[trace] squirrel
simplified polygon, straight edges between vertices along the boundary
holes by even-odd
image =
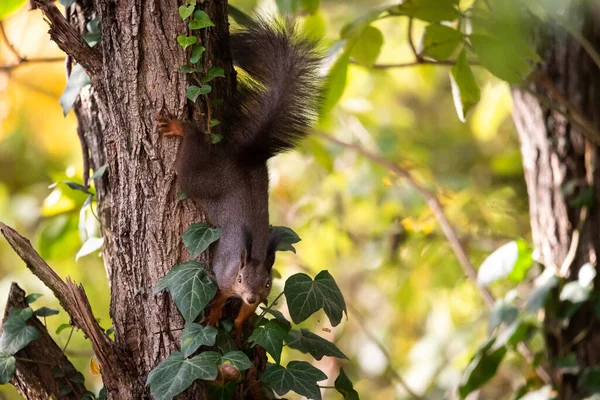
[[[160,114],[156,116],[159,129],[164,135],[182,136],[176,163],[176,170],[181,187],[206,212],[209,222],[221,230],[221,237],[212,247],[212,267],[219,289],[205,320],[209,325],[218,325],[223,307],[230,297],[239,297],[244,301],[234,323],[236,339],[240,341],[244,322],[268,296],[271,290],[271,272],[275,259],[275,252],[282,237],[270,231],[268,204],[269,180],[267,162],[274,155],[293,148],[307,135],[309,127],[316,117],[320,100],[320,79],[317,72],[323,60],[316,41],[300,34],[293,23],[255,19],[253,23],[240,29],[232,34],[230,40],[233,62],[246,76],[238,80],[236,93],[226,110],[226,121],[222,124],[223,140],[212,145],[204,127],[192,122],[185,122]]]

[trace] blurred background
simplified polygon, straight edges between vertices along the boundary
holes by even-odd
[[[401,382],[430,399],[453,398],[463,369],[486,336],[488,312],[474,283],[467,279],[427,204],[407,183],[384,168],[351,151],[313,135],[299,150],[276,158],[271,163],[271,224],[292,227],[303,240],[296,245],[297,254],[281,253],[275,266],[283,278],[276,281],[273,293],[280,293],[285,278],[301,270],[313,276],[325,268],[335,277],[346,299],[349,318],[333,329],[321,313],[303,324],[335,343],[350,358],[349,362],[326,357],[316,364],[334,379],[341,363],[363,399],[411,399]],[[512,124],[509,86],[475,69],[476,77],[482,88],[482,99],[464,124],[456,117],[447,67],[423,66],[378,71],[351,64],[342,98],[328,117],[321,120],[317,129],[375,152],[411,171],[421,184],[437,195],[476,267],[495,249],[514,238],[529,238],[527,199],[516,133]],[[37,250],[62,278],[68,276],[84,285],[94,312],[105,329],[110,327],[109,294],[101,255],[97,252],[75,259],[87,236],[99,235],[89,209],[80,213],[87,196],[64,185],[50,187],[55,181],[82,181],[82,160],[73,112],[64,117],[58,100],[65,86],[65,69],[62,62],[26,63],[7,69],[18,61],[4,39],[0,41],[0,220],[30,239]],[[29,12],[26,5],[2,21],[7,38],[21,56],[29,59],[62,57],[61,51],[48,39],[47,26],[38,10]],[[387,3],[373,0],[321,1],[319,11],[313,15],[300,13],[304,27],[333,47],[342,27],[367,11]],[[12,251],[4,240],[0,240],[0,313],[3,309],[11,282],[16,281],[28,292],[45,294],[35,305],[59,308],[58,302]],[[412,61],[406,35],[408,18],[388,18],[373,23],[386,37],[377,64]],[[530,370],[518,359],[508,359],[480,395],[480,399],[502,399],[525,381]],[[90,373],[91,346],[76,330],[65,352],[85,376],[88,388],[96,392],[102,387],[101,378]],[[256,10],[295,12],[293,1],[231,0],[232,4],[249,14]],[[69,320],[63,311],[46,320],[51,333]],[[20,399],[19,395],[8,385],[0,386],[0,399]],[[60,345],[67,344],[70,328],[53,335]],[[303,357],[292,349],[284,349],[282,362]],[[324,399],[340,399],[338,392],[324,390]],[[415,38],[419,38],[424,25],[415,20]]]

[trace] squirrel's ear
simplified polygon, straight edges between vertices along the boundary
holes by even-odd
[[[245,247],[242,251],[240,259],[240,269],[241,269],[246,265],[248,257],[248,252],[246,248]]]

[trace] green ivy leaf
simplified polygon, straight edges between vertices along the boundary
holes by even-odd
[[[395,15],[403,15],[431,22],[452,21],[460,17],[460,13],[454,0],[405,0],[400,5],[390,8],[390,14]]]
[[[289,347],[300,351],[304,353],[309,353],[317,360],[321,360],[325,356],[332,356],[348,360],[348,357],[341,352],[333,343],[303,328],[300,330],[291,330],[285,340],[288,346]]]
[[[203,83],[205,83],[209,82],[215,78],[218,77],[223,77],[225,76],[223,68],[217,67],[211,67],[208,71],[207,75],[203,77],[201,79]]]
[[[463,50],[457,59],[456,63],[451,69],[450,75],[454,102],[458,117],[462,122],[466,122],[466,116],[468,112],[473,106],[479,102],[480,98],[480,90],[467,59],[465,50]]]
[[[180,187],[178,190],[178,200],[184,200],[190,197],[187,193],[185,193]]]
[[[235,350],[237,351],[232,351],[228,352],[222,356],[220,364],[231,364],[236,367],[239,371],[243,371],[252,368],[252,363],[248,357],[244,352]]]
[[[190,85],[187,89],[187,98],[194,102],[196,102],[197,98],[201,95],[208,94],[212,89],[213,88],[209,85],[204,85],[200,87],[194,85]]]
[[[507,351],[506,346],[492,351],[492,346],[497,338],[492,337],[488,342],[481,347],[465,369],[459,388],[459,394],[461,399],[466,398],[470,393],[479,388],[494,376],[499,366]]]
[[[278,231],[281,236],[280,242],[276,250],[279,251],[291,251],[296,254],[296,251],[292,244],[300,242],[301,238],[291,228],[282,226],[271,226],[271,232],[276,232]]]
[[[287,332],[289,332],[291,328],[291,324],[280,311],[271,309],[266,309],[267,313],[272,315],[273,316],[274,316],[277,321],[286,331]],[[265,308],[260,307],[263,311]]]
[[[3,331],[0,337],[0,351],[11,354],[14,354],[26,346],[32,341],[39,337],[39,332],[32,326],[27,326],[26,322],[33,314],[33,310],[28,307],[23,309],[17,308],[11,310],[8,317],[3,325]]]
[[[195,320],[216,294],[218,287],[215,281],[207,272],[202,264],[194,261],[190,261],[173,267],[158,283],[156,288],[155,293],[165,290],[169,290],[179,310],[182,314],[186,322],[191,322]]]
[[[57,309],[50,308],[46,307],[42,307],[36,310],[35,310],[34,314],[39,317],[47,317],[59,314],[59,310]]]
[[[0,350],[0,385],[7,384],[13,377],[16,370],[16,358],[9,353]]]
[[[344,91],[346,83],[348,66],[350,61],[350,55],[345,51],[335,62],[329,71],[325,80],[324,91],[324,97],[321,116],[326,116],[335,106],[341,97]]]
[[[192,51],[190,58],[190,63],[195,64],[199,62],[205,50],[205,47],[197,44],[193,46]]]
[[[177,37],[177,41],[184,50],[188,47],[197,43],[198,38],[196,36],[192,36],[180,35]]]
[[[297,393],[310,399],[321,400],[321,392],[317,385],[317,382],[327,379],[327,376],[320,370],[306,362],[300,361],[292,361],[288,363],[286,368],[276,364],[268,363],[266,369],[260,376],[260,380],[270,385],[275,391],[280,396],[292,391]]]
[[[223,135],[213,133],[212,132],[210,136],[211,142],[211,144],[216,144],[220,142],[223,138]]]
[[[211,119],[210,124],[211,128],[212,127],[219,125],[221,122],[220,120],[216,119]]]
[[[105,387],[101,387],[103,388],[99,391],[98,400],[106,400],[107,398],[107,391]]]
[[[182,20],[184,20],[191,16],[193,14],[195,7],[195,5],[191,5],[187,6],[183,5],[178,8],[179,14]]]
[[[57,328],[55,332],[57,335],[61,333],[63,330],[73,327],[69,324],[67,323],[63,323],[65,324],[62,324]]]
[[[473,50],[477,55],[481,64],[493,74],[499,78],[508,82],[516,84],[520,83],[528,76],[532,69],[530,61],[518,53],[512,45],[513,42],[509,41],[493,36],[485,34],[471,34],[470,39]]]
[[[204,11],[200,10],[196,10],[193,16],[193,20],[188,24],[189,30],[196,30],[214,26],[214,25],[209,16]]]
[[[153,396],[158,400],[169,400],[185,390],[197,379],[212,380],[216,379],[218,371],[213,359],[210,354],[215,352],[206,352],[194,357],[186,360],[181,352],[173,352],[170,356],[151,371],[148,376],[147,383]]]
[[[94,171],[93,175],[89,178],[88,184],[89,184],[94,181],[94,180],[103,177],[106,172],[108,168],[108,164],[105,164],[103,165]]]
[[[0,4],[0,20],[4,19],[11,14],[19,9],[25,2],[25,0],[3,0]]]
[[[85,382],[85,378],[83,374],[81,372],[77,371],[67,379],[70,379],[68,380],[74,383],[84,384]]]
[[[489,321],[488,332],[491,332],[503,323],[509,325],[515,321],[518,316],[518,309],[507,301],[503,299],[498,299],[495,303],[492,309]]]
[[[340,323],[344,311],[347,315],[346,305],[342,294],[333,277],[325,269],[316,276],[314,282],[307,274],[299,273],[294,275],[287,279],[284,290],[290,315],[294,323],[298,324],[306,319],[315,312],[323,308],[333,327]]]
[[[578,383],[579,387],[587,390],[593,393],[600,392],[600,366],[593,366],[595,367],[590,367],[583,371]]]
[[[181,341],[181,350],[185,357],[187,357],[194,353],[201,345],[210,346],[215,345],[216,338],[218,331],[216,327],[210,326],[204,327],[197,323],[193,323],[186,326],[183,331]]]
[[[435,60],[446,60],[451,57],[462,42],[463,37],[462,33],[448,26],[439,24],[431,24],[426,27],[422,40],[422,55],[429,57]]]
[[[527,310],[535,314],[539,309],[544,308],[549,295],[553,288],[557,286],[559,282],[552,269],[548,268],[536,279],[535,286],[531,292],[527,301],[526,306]]]
[[[219,228],[210,228],[207,224],[201,223],[192,223],[183,234],[183,240],[184,244],[190,253],[191,257],[194,258],[198,256],[206,250],[214,242],[219,239],[221,232]]]
[[[31,293],[25,297],[25,302],[29,304],[30,304],[36,301],[41,297],[44,295],[37,293]]]
[[[301,0],[302,6],[310,15],[315,14],[318,10],[320,4],[320,0]]]
[[[65,88],[60,97],[59,102],[62,108],[64,117],[68,114],[79,95],[81,89],[91,83],[89,76],[80,64],[75,64],[72,69]]]
[[[222,353],[227,353],[238,350],[237,349],[237,347],[231,336],[223,332],[219,332],[216,339],[216,345]]]
[[[487,286],[499,279],[509,277],[519,281],[523,279],[526,273],[533,264],[531,256],[531,252],[526,242],[520,240],[507,243],[496,250],[484,261],[479,269],[477,280],[479,285]]]
[[[283,346],[283,342],[288,333],[285,326],[283,326],[276,320],[270,320],[265,325],[255,328],[248,340],[248,342],[253,342],[252,347],[259,345],[263,347],[273,358],[278,365],[280,362],[281,354]]]
[[[357,391],[353,388],[353,384],[347,376],[342,368],[340,368],[339,376],[336,379],[334,385],[337,391],[343,395],[344,400],[359,400],[359,395]]]
[[[384,42],[384,37],[380,30],[372,26],[367,26],[356,40],[351,52],[351,57],[355,59],[359,63],[371,67],[374,65],[378,57],[382,46]]]

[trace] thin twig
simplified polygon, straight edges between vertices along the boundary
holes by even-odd
[[[366,150],[361,147],[354,144],[344,142],[340,140],[322,132],[315,132],[321,137],[329,141],[353,150],[374,162],[385,167],[399,176],[407,180],[412,187],[424,198],[440,225],[458,260],[462,267],[464,272],[473,282],[477,282],[477,272],[475,268],[471,263],[456,234],[451,224],[447,218],[439,201],[436,196],[423,187],[412,175],[409,171],[392,162],[386,160],[379,155]],[[495,299],[489,290],[483,286],[477,285],[478,288],[485,302],[490,308],[494,305]]]
[[[20,62],[25,58],[22,57],[14,46],[9,40],[7,35],[6,34],[2,21],[0,21],[0,36],[1,34],[3,40],[6,44],[9,49],[17,59],[19,63]]]
[[[412,31],[413,29],[413,18],[409,18],[408,26],[407,31],[408,41],[411,49],[415,57],[415,60],[420,64],[423,60],[422,56],[417,52],[413,39]]]
[[[9,65],[0,66],[0,71],[9,72],[13,71],[19,68],[24,66],[29,65],[36,63],[49,63],[60,62],[64,61],[64,57],[40,57],[42,58],[29,59],[25,58],[21,58],[18,63]]]
[[[284,293],[285,292],[281,292],[271,303],[268,307],[263,310],[263,311],[260,315],[260,319],[262,319],[266,314],[266,313],[272,309],[272,307],[276,305],[279,298],[281,298]]]
[[[392,364],[393,359],[385,346],[374,333],[369,330],[364,322],[365,319],[360,311],[350,303],[348,301],[347,305],[351,312],[357,316],[354,319],[359,326],[367,336],[380,350],[382,352],[388,363],[389,369],[394,377],[412,398],[419,400],[423,400],[424,398],[413,391],[408,385],[402,376],[395,369]]]
[[[67,341],[62,350],[62,351],[64,354],[69,344],[73,334],[75,327],[72,327],[68,338]]]

